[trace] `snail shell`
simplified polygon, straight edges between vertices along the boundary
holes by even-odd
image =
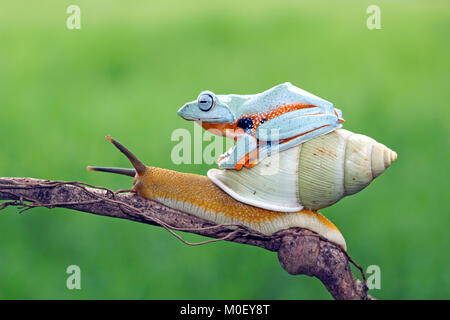
[[[312,210],[317,210],[332,205],[345,196],[359,192],[371,183],[373,179],[380,175],[398,157],[395,152],[371,138],[360,134],[356,134],[344,129],[338,129],[332,132],[316,138],[297,146],[275,154],[264,159],[257,165],[249,169],[245,168],[239,171],[212,169],[208,171],[208,177],[219,187],[235,199],[244,203],[270,210],[285,212],[295,212],[305,208]]]

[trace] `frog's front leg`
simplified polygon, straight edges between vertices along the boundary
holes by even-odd
[[[237,137],[236,145],[228,150],[225,154],[221,155],[218,161],[219,168],[226,169],[230,169],[241,170],[243,166],[249,167],[253,166],[257,163],[258,149],[258,145],[257,141],[255,137],[248,134],[242,134]]]

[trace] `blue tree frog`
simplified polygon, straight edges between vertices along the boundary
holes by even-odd
[[[202,91],[197,99],[186,104],[178,110],[178,114],[185,119],[195,121],[205,129],[215,134],[222,135],[235,140],[237,144],[219,158],[218,163],[219,168],[241,170],[243,166],[250,168],[269,155],[274,152],[279,152],[297,145],[341,127],[343,122],[342,113],[339,109],[334,108],[333,104],[287,82],[271,88],[259,94],[241,95],[235,94],[217,95],[210,91]]]

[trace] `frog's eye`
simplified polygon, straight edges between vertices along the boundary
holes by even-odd
[[[199,108],[203,111],[208,111],[215,105],[215,101],[213,95],[209,93],[203,93],[199,95],[198,100],[198,104]]]

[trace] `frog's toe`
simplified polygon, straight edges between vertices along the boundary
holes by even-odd
[[[222,157],[224,158],[219,158],[218,163],[219,168],[224,169],[235,169],[236,163],[237,162],[232,160],[230,155],[227,156]]]

